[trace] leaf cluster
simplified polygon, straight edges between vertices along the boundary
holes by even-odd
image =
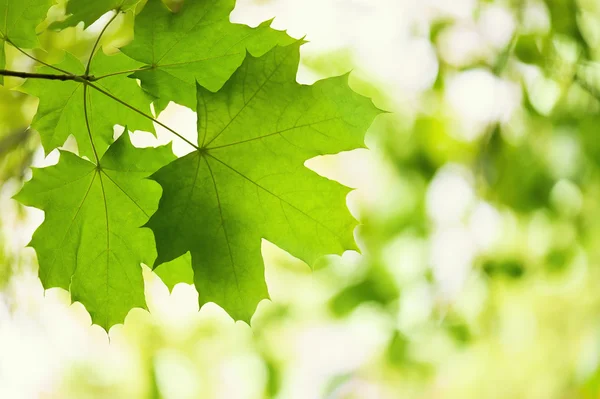
[[[45,219],[30,241],[38,256],[40,278],[45,288],[60,287],[70,291],[72,299],[85,305],[94,322],[107,329],[123,320],[132,307],[146,308],[141,264],[152,265],[170,287],[179,282],[195,283],[201,304],[215,301],[237,319],[249,321],[258,302],[268,296],[260,248],[262,239],[270,240],[310,264],[323,255],[355,248],[352,228],[357,224],[344,205],[348,189],[321,177],[303,165],[308,158],[363,147],[365,133],[378,111],[370,100],[351,91],[344,76],[328,79],[309,86],[296,83],[300,46],[304,43],[270,27],[268,21],[255,28],[229,22],[234,0],[186,1],[176,13],[159,0],[148,0],[144,6],[133,0],[69,1],[66,20],[50,24],[49,29],[64,29],[82,22],[85,27],[109,11],[113,15],[98,36],[86,63],[67,53],[58,65],[43,63],[34,74],[1,70],[3,75],[28,77],[21,90],[40,99],[32,127],[39,132],[46,153],[62,146],[70,135],[76,139],[79,154],[61,150],[59,164],[36,170],[16,198],[23,204],[44,210]],[[20,49],[37,47],[36,28],[47,13],[51,0],[6,0],[0,4],[0,36],[5,44]],[[153,131],[157,123],[192,146],[194,151],[183,157],[175,158],[169,146],[145,149],[133,147],[127,130]],[[171,101],[197,110],[197,140],[189,140],[155,118]],[[112,55],[105,54],[99,45],[102,35],[120,13],[135,13],[134,40]],[[114,125],[128,126],[115,141]],[[4,68],[4,57],[0,57],[0,68]]]

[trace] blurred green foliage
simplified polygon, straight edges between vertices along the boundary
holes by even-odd
[[[395,101],[396,90],[364,73],[352,74],[351,84],[362,94],[373,96],[378,107],[395,112],[379,117],[366,140],[381,171],[378,195],[359,202],[356,212],[363,224],[355,233],[363,256],[331,257],[311,273],[306,265],[274,248],[263,246],[272,301],[261,304],[252,322],[252,330],[217,311],[189,309],[180,317],[150,301],[151,315],[133,310],[122,327],[111,330],[111,348],[119,353],[107,359],[98,355],[70,362],[47,397],[119,397],[378,398],[600,398],[600,167],[600,4],[593,0],[547,0],[543,1],[479,1],[470,21],[442,15],[431,20],[425,32],[415,33],[432,42],[440,66],[434,83],[409,104]],[[18,92],[19,79],[7,79],[0,92],[0,182],[23,181],[39,142],[36,134],[27,129],[35,109],[35,100]],[[448,98],[457,76],[483,72],[496,83],[516,92],[513,110],[467,128]],[[488,6],[499,6],[516,20],[509,40],[479,56],[459,63],[445,57],[443,38],[458,26],[474,23]],[[36,58],[57,61],[66,50],[85,58],[95,35],[79,26],[41,35],[44,52],[36,51]],[[341,49],[322,57],[307,57],[304,64],[319,76],[341,74],[361,64],[351,49]],[[102,39],[106,49],[117,49],[131,38],[133,16],[129,14]],[[8,277],[20,253],[0,250],[0,276]],[[187,298],[184,287],[167,282],[159,291],[161,298]],[[9,50],[8,65],[12,69],[34,68],[22,54]],[[50,11],[47,23],[63,19],[64,8],[62,1]],[[5,293],[18,304],[19,294],[9,286]],[[126,378],[113,370],[116,364],[125,364]],[[156,274],[147,273],[147,288],[156,283]],[[485,241],[489,229],[496,231],[496,238]],[[242,391],[228,391],[221,386],[240,386]],[[0,223],[10,218],[3,208]]]

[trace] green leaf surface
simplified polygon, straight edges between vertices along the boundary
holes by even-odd
[[[83,22],[85,28],[94,22],[107,12],[118,9],[122,11],[129,9],[136,5],[140,0],[69,0],[66,9],[66,13],[68,16],[65,20],[54,23],[50,25],[50,29],[63,29],[69,27],[76,26],[78,23]]]
[[[38,40],[35,29],[45,18],[49,8],[52,4],[52,0],[0,0],[0,31],[1,35],[20,47],[30,48],[34,47],[38,44]]]
[[[355,93],[348,86],[346,76],[323,80],[311,86],[298,85],[296,79],[301,41],[286,47],[277,47],[260,58],[249,56],[219,92],[215,93],[201,86],[197,88],[198,138],[201,148],[160,169],[153,177],[164,189],[158,210],[147,224],[154,232],[159,253],[155,266],[175,259],[187,251],[191,252],[194,281],[199,293],[199,303],[214,302],[222,306],[234,318],[249,321],[258,302],[268,297],[260,248],[263,237],[310,264],[323,255],[356,248],[353,237],[353,229],[356,223],[344,204],[349,189],[318,175],[304,166],[306,160],[319,155],[336,153],[364,146],[364,134],[378,112],[370,100]]]
[[[63,145],[68,136],[72,134],[76,138],[80,155],[93,159],[94,151],[87,131],[84,104],[84,84],[76,81],[58,81],[29,79],[23,86],[25,92],[41,99],[32,125],[40,134],[44,149],[48,152]],[[88,88],[86,94],[88,105],[88,116],[90,128],[93,135],[95,147],[100,158],[113,140],[113,125],[129,126],[133,130],[154,131],[153,122],[92,88]],[[125,79],[119,74],[97,80],[94,84],[116,97],[149,114],[151,100],[132,79]],[[98,51],[92,60],[90,74],[98,77],[120,71],[134,68],[141,65],[121,53],[111,56],[105,55],[102,51]],[[64,60],[56,66],[77,75],[84,75],[85,66],[73,56],[67,53]],[[49,67],[41,67],[39,73],[57,73]]]
[[[36,28],[45,18],[49,8],[52,4],[52,0],[0,0],[0,45],[0,69],[4,69],[5,65],[4,41],[9,41],[22,48],[35,48],[38,44],[38,39],[36,33]],[[0,83],[2,83],[2,78],[0,75]]]
[[[290,44],[295,41],[284,32],[274,30],[269,27],[269,21],[256,28],[251,28],[245,25],[229,23],[229,15],[234,7],[234,0],[186,1],[179,12],[173,13],[159,0],[149,0],[142,12],[137,16],[133,42],[121,49],[125,54],[146,65],[146,69],[135,72],[133,76],[141,80],[143,88],[154,97],[173,101],[191,108],[195,107],[195,81],[212,91],[218,90],[241,64],[248,50],[253,56],[261,56],[277,45]]]
[[[172,261],[162,264],[153,271],[160,277],[164,284],[168,287],[169,291],[172,291],[175,285],[179,283],[194,284],[193,275],[193,270],[191,264],[191,254],[188,252]]]
[[[122,322],[130,309],[136,307],[146,308],[141,263],[152,264],[156,253],[151,231],[139,228],[156,209],[161,191],[160,186],[146,177],[174,158],[169,147],[138,149],[131,145],[128,134],[124,133],[110,148],[101,160],[100,167],[67,151],[61,152],[59,163],[55,166],[34,170],[33,177],[16,197],[21,203],[44,210],[46,219],[36,231],[30,244],[36,251],[39,263],[39,275],[45,288],[60,287],[71,291],[72,300],[81,302],[91,314],[93,322],[108,330],[113,325]]]
[[[5,45],[6,45],[4,41],[0,39],[0,69],[4,69],[6,65],[6,60]],[[0,84],[4,84],[4,76],[0,76]]]

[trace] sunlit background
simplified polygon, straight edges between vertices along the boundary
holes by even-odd
[[[305,84],[351,71],[350,85],[390,113],[379,116],[366,136],[366,149],[309,160],[306,166],[355,189],[348,197],[348,206],[362,225],[354,232],[361,251],[326,258],[315,265],[306,265],[265,240],[262,246],[271,301],[262,301],[250,324],[235,322],[218,306],[209,304],[199,309],[194,286],[178,283],[171,292],[155,273],[144,267],[148,311],[136,309],[108,333],[93,324],[81,303],[70,304],[69,293],[60,289],[42,290],[34,250],[26,247],[44,212],[20,206],[11,198],[31,175],[30,167],[57,163],[57,150],[44,158],[37,133],[27,130],[38,101],[18,91],[22,80],[8,77],[0,95],[0,398],[191,398],[254,399],[523,398],[600,398],[600,63],[600,3],[596,0],[239,0],[230,20],[254,26],[275,16],[273,26],[297,38],[306,37],[298,81]],[[81,26],[42,34],[37,57],[56,63],[68,51],[85,58],[110,13],[84,31]],[[195,135],[196,113],[171,103],[158,119],[192,139]],[[104,51],[115,52],[132,38],[133,15],[119,16],[103,38]],[[172,138],[157,125],[158,140],[149,133],[134,132],[134,145],[144,146],[168,142]],[[8,47],[8,69],[33,70],[32,61]],[[64,0],[50,10],[45,25],[64,17]],[[187,148],[176,141],[174,151],[181,156]],[[68,140],[64,148],[76,152],[76,141]]]

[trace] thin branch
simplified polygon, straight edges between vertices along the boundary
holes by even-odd
[[[143,116],[169,131],[190,145],[197,150],[199,150],[199,147],[171,128],[156,119],[150,115],[134,107],[122,100],[116,97],[110,93],[104,90],[98,86],[86,80],[84,83],[117,102],[125,106],[135,112]]]
[[[69,74],[63,75],[54,74],[36,73],[32,73],[6,70],[0,69],[0,75],[5,76],[9,76],[23,78],[45,79],[48,80],[73,81],[83,82],[84,81],[94,81],[95,77],[92,76],[80,75],[81,76]]]
[[[66,74],[64,75],[58,75],[0,70],[0,75],[7,76],[12,76],[24,78],[33,78],[54,80],[67,81],[76,81],[84,84],[84,111],[87,129],[96,158],[97,162],[99,161],[92,138],[91,129],[89,124],[87,108],[87,87],[89,86],[124,106],[141,115],[167,130],[197,150],[199,150],[199,147],[174,130],[148,114],[120,99],[91,82],[114,75],[139,71],[147,68],[147,67],[126,71],[117,72],[101,76],[97,78],[92,75],[88,75],[93,54],[100,41],[102,35],[110,23],[118,16],[118,11],[104,28],[101,32],[95,43],[88,61],[85,75],[76,75],[46,63],[30,55],[13,43],[7,38],[4,39],[19,51],[28,57],[39,63]]]

